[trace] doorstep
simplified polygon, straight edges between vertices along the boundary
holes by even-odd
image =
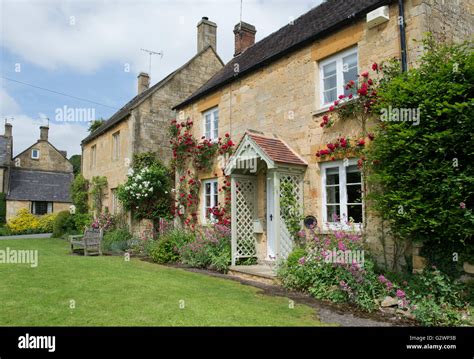
[[[228,274],[242,279],[260,282],[261,283],[273,285],[278,285],[279,283],[273,266],[268,265],[264,264],[259,264],[255,265],[240,265],[230,266],[229,269]]]

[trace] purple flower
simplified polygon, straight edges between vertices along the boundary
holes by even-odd
[[[298,261],[300,265],[304,265],[306,261],[305,257],[301,257]]]
[[[405,296],[405,292],[399,289],[397,289],[396,294],[397,297],[400,298],[404,298]]]
[[[346,248],[343,242],[341,241],[339,241],[338,244],[338,249],[342,251],[345,251],[346,249]]]
[[[387,281],[387,279],[382,275],[381,274],[378,278],[378,280],[382,283],[386,283]]]

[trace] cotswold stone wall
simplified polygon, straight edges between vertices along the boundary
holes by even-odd
[[[322,217],[320,161],[314,154],[329,142],[342,135],[354,137],[360,130],[356,123],[349,121],[338,123],[332,128],[324,130],[320,127],[321,118],[326,112],[320,108],[319,102],[320,94],[319,61],[353,46],[358,46],[360,72],[370,69],[372,63],[395,57],[400,58],[400,38],[398,22],[399,16],[397,3],[389,7],[390,20],[370,30],[364,19],[333,34],[290,54],[279,60],[246,76],[240,77],[236,74],[236,80],[214,92],[181,109],[180,117],[194,119],[194,135],[199,139],[203,134],[202,112],[216,106],[219,108],[219,137],[229,132],[234,142],[238,143],[247,129],[260,131],[268,135],[276,135],[282,139],[309,164],[304,177],[304,215],[315,215],[320,222]],[[442,25],[430,24],[437,19],[427,17],[429,1],[408,0],[405,4],[405,12],[409,66],[415,66],[418,57],[422,50],[420,42],[427,29]],[[383,253],[380,238],[380,223],[370,214],[369,222],[370,244],[379,253]],[[213,171],[198,174],[200,179],[214,178],[217,172],[222,184],[223,176],[217,163]],[[385,257],[390,261],[395,249],[392,242],[386,238]],[[265,207],[265,194],[262,188],[259,194],[259,216],[266,216],[261,213]],[[265,235],[258,238],[258,252],[265,251]],[[445,29],[453,33],[462,24]],[[442,7],[432,5],[432,14]],[[469,20],[467,15],[459,15],[462,19]],[[443,18],[443,23],[450,21]]]
[[[66,172],[72,172],[73,170],[72,164],[47,141],[41,140],[14,158],[12,165],[13,166],[25,169],[29,169],[49,171]],[[36,149],[40,151],[39,159],[31,159],[31,149]]]

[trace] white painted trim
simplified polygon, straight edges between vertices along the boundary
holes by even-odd
[[[216,106],[203,112],[202,113],[202,135],[207,139],[217,143],[218,140],[218,132],[215,138],[213,135],[216,129],[214,125],[215,114],[216,110],[218,114],[217,127],[217,133],[218,131],[219,123],[219,111],[218,106]],[[210,120],[210,137],[206,136],[206,115],[207,115],[209,114],[211,115]]]
[[[344,159],[340,161],[332,161],[320,163],[321,183],[321,216],[322,220],[321,227],[324,230],[330,230],[341,229],[345,230],[354,229],[358,232],[362,230],[363,223],[354,223],[354,228],[344,223],[348,221],[347,206],[347,194],[346,175],[344,163]],[[328,222],[326,203],[326,170],[329,168],[338,168],[339,172],[340,214],[342,223]],[[357,159],[352,158],[347,161],[347,166],[357,165]],[[362,193],[362,207],[363,205],[362,213],[364,213],[365,202]],[[362,221],[366,220],[363,216]]]
[[[201,220],[204,225],[209,223],[206,214],[207,214],[206,201],[206,184],[209,183],[211,184],[211,208],[215,207],[219,203],[212,203],[215,195],[218,195],[218,179],[216,178],[212,178],[210,179],[202,180],[202,184],[201,203],[202,203],[201,210]],[[216,193],[212,193],[214,188],[213,183],[217,183],[217,191]]]
[[[324,84],[323,77],[324,79],[323,67],[329,63],[336,62],[336,97],[344,93],[344,86],[345,86],[343,74],[343,63],[342,58],[355,53],[357,54],[357,72],[359,72],[359,56],[358,47],[354,46],[349,49],[345,50],[326,58],[318,63],[319,73],[319,111],[324,110],[330,107],[334,103],[332,102],[324,103]]]

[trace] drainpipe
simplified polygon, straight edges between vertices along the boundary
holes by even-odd
[[[399,12],[399,27],[400,35],[401,55],[402,67],[402,71],[405,72],[407,71],[407,56],[406,39],[405,24],[404,11],[404,7],[403,0],[398,0]]]

